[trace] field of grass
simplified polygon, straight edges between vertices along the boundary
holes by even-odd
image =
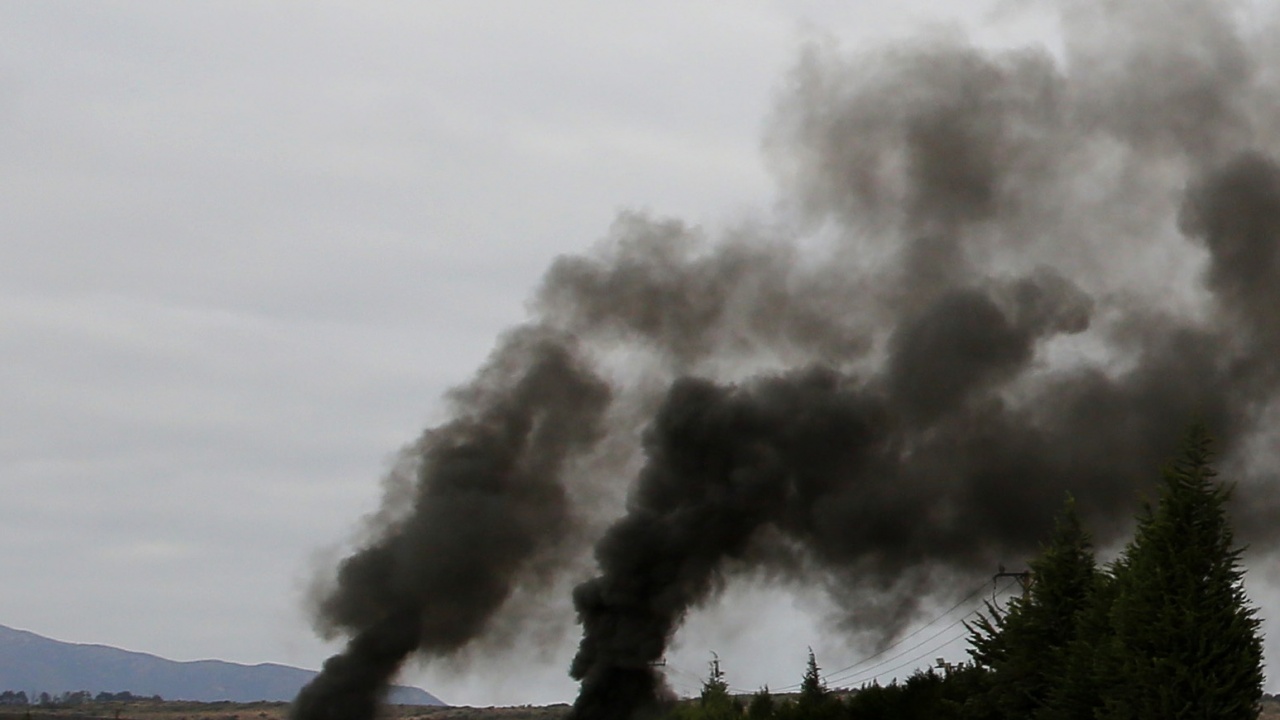
[[[0,720],[287,720],[289,704],[281,702],[237,703],[226,702],[208,703],[176,701],[139,700],[124,702],[87,702],[72,708],[49,708],[34,706],[27,709],[13,708],[0,709]],[[560,704],[547,706],[469,707],[390,706],[386,710],[386,720],[565,720],[570,706]],[[1262,720],[1280,720],[1280,700],[1269,699],[1263,704]]]
[[[281,702],[236,703],[226,702],[209,703],[178,701],[135,700],[131,701],[87,702],[72,707],[52,708],[34,706],[27,708],[0,708],[0,720],[287,720],[289,704]],[[546,706],[481,707],[387,706],[385,717],[389,720],[562,720],[568,714],[569,706],[561,704]]]

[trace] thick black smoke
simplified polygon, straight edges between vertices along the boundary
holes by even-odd
[[[1063,50],[984,51],[948,37],[850,57],[822,45],[808,50],[783,93],[766,145],[788,203],[774,227],[747,227],[715,242],[678,222],[625,214],[596,253],[557,260],[532,303],[534,318],[501,343],[489,366],[455,396],[455,419],[424,436],[415,453],[420,468],[411,508],[387,508],[388,526],[343,565],[319,612],[324,626],[353,638],[295,704],[296,717],[365,717],[406,655],[448,656],[484,638],[500,616],[576,569],[583,537],[593,536],[598,573],[572,595],[584,635],[570,673],[583,684],[574,715],[585,720],[633,718],[666,692],[656,665],[689,610],[712,599],[733,575],[762,569],[832,591],[851,631],[891,634],[911,619],[917,599],[1030,553],[1068,491],[1101,542],[1121,537],[1140,497],[1193,419],[1211,426],[1228,470],[1238,479],[1236,523],[1257,552],[1276,548],[1275,458],[1262,439],[1275,420],[1280,384],[1280,91],[1265,55],[1273,40],[1255,19],[1247,36],[1227,4],[1209,0],[1063,4]],[[603,529],[597,506],[626,485],[625,514]]]
[[[319,606],[323,625],[353,636],[344,652],[327,661],[318,677],[302,690],[292,709],[296,718],[369,718],[404,659],[416,650],[438,655],[458,650],[485,631],[495,611],[516,591],[518,583],[533,581],[545,555],[553,554],[571,529],[572,513],[561,478],[568,457],[597,440],[611,395],[606,385],[582,365],[569,338],[537,328],[522,328],[505,338],[489,363],[471,384],[454,392],[455,419],[426,433],[416,447],[421,459],[411,511],[389,513],[397,516],[367,547],[341,563],[334,588]]]

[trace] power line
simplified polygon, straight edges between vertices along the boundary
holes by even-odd
[[[857,669],[909,641],[972,601],[987,589],[984,581],[952,606],[912,632],[869,656],[843,668],[823,675],[823,682],[828,684],[847,683],[859,678],[858,682],[873,681],[919,662],[940,650],[964,639],[965,635],[958,635],[896,666],[872,675],[868,673],[896,661],[933,642],[951,630],[980,613],[980,609],[974,608],[958,619],[922,640],[898,653],[869,666]],[[690,672],[668,665],[666,669],[684,677],[694,679],[701,685],[702,679]],[[774,688],[772,692],[791,692],[800,688],[803,683],[795,683]],[[1003,586],[993,590],[992,599],[1010,589],[1016,580],[1011,580]],[[756,691],[729,686],[729,691],[738,694],[751,694]],[[846,675],[851,669],[856,671]]]
[[[830,682],[834,677],[865,664],[881,656],[906,642],[943,619],[959,608],[970,602],[985,591],[988,584],[984,581],[952,606],[912,632],[878,651],[846,667],[827,673],[823,676],[823,682]],[[778,688],[781,693],[800,688],[802,683],[795,683]],[[890,661],[902,655],[898,655],[888,659]],[[937,637],[936,633],[928,639]],[[954,626],[953,624],[941,632]]]
[[[950,640],[931,649],[922,655],[878,674],[861,680],[862,683],[872,682],[908,667],[918,664],[921,660],[926,658],[939,650],[949,646],[960,640],[964,639],[964,635],[958,635]]]
[[[970,618],[979,614],[979,609],[974,609],[958,619],[922,641],[889,658],[844,677],[836,678],[842,671],[830,675],[823,681],[846,683],[858,678],[860,682],[876,679],[926,658],[933,653],[956,642],[965,636],[959,635],[938,646],[932,648],[924,653],[909,660],[903,664],[874,675],[867,676],[867,673],[899,659],[939,638],[949,631],[963,623]],[[1014,584],[1009,582],[997,592],[1001,593],[1006,591]],[[957,605],[952,608],[948,613],[956,609]]]
[[[870,656],[842,669],[830,672],[824,680],[832,676],[838,675],[872,660],[890,650],[904,643],[939,621],[962,606],[968,603],[985,590],[986,582],[984,582],[955,604],[926,624],[895,642]]]
[[[671,665],[669,661],[665,667],[668,672],[668,677],[670,677],[670,673],[674,673],[679,676],[681,676],[687,680],[691,680],[699,683],[703,682],[704,678],[693,673]]]
[[[827,679],[828,682],[843,683],[849,682],[874,670],[895,661],[936,640],[944,634],[978,613],[975,609],[933,635],[910,647],[898,654],[844,677],[834,677]],[[937,648],[928,651],[907,661],[907,665],[925,658],[935,650],[950,644],[965,636],[961,635],[953,638]],[[878,675],[873,675],[869,677],[878,677]]]

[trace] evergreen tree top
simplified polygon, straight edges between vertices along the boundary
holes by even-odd
[[[1189,429],[1181,452],[1165,469],[1157,505],[1144,508],[1134,537],[1114,571],[1118,590],[1110,615],[1116,641],[1116,672],[1124,678],[1124,692],[1109,703],[1111,712],[1133,717],[1184,717],[1255,718],[1262,686],[1260,622],[1243,589],[1242,548],[1236,546],[1226,509],[1231,490],[1215,479],[1212,439],[1203,424]]]
[[[806,669],[801,684],[800,695],[801,701],[818,700],[826,696],[828,690],[820,674],[820,669],[817,664],[815,655],[811,647],[809,649]]]

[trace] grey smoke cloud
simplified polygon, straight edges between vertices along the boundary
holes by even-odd
[[[890,636],[908,622],[921,595],[945,595],[957,577],[984,576],[996,563],[1029,555],[1068,492],[1102,543],[1122,537],[1140,496],[1194,418],[1209,423],[1227,467],[1244,471],[1235,509],[1242,535],[1260,551],[1275,549],[1272,463],[1247,453],[1277,395],[1277,244],[1280,240],[1280,172],[1269,110],[1280,97],[1258,78],[1258,52],[1219,3],[1181,1],[1064,8],[1065,57],[1034,49],[990,53],[947,38],[848,57],[821,45],[809,48],[783,90],[766,145],[789,204],[776,226],[746,226],[717,239],[674,220],[624,214],[596,250],[554,262],[530,306],[532,319],[509,334],[474,380],[454,393],[454,418],[426,434],[410,454],[419,465],[410,512],[388,510],[389,524],[345,562],[318,607],[321,626],[353,638],[294,706],[298,718],[368,716],[399,663],[412,652],[443,659],[485,638],[515,602],[534,603],[560,579],[580,576],[585,540],[594,540],[594,572],[572,594],[584,637],[569,672],[582,683],[576,718],[627,718],[665,696],[657,663],[690,610],[710,601],[734,575],[757,572],[832,592],[849,631]],[[1194,284],[1147,270],[1163,254],[1197,267]],[[626,487],[623,516],[601,518],[598,489]]]

